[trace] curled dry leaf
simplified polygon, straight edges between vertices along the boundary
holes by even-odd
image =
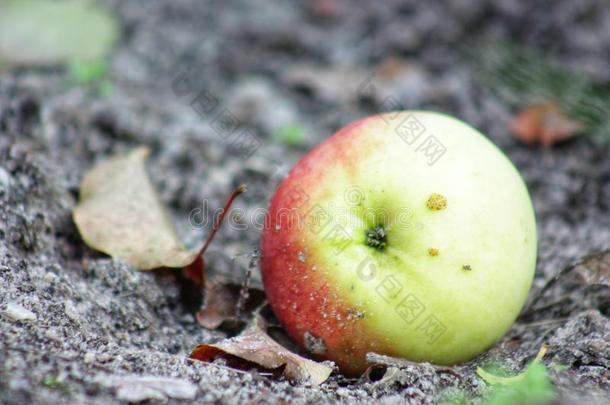
[[[211,361],[219,357],[236,357],[247,362],[253,363],[267,369],[277,369],[284,366],[283,375],[290,380],[300,382],[309,382],[315,385],[319,385],[327,379],[333,370],[331,366],[304,358],[287,350],[269,337],[256,320],[238,336],[220,341],[214,344],[205,344],[197,346],[191,354],[191,358],[203,361]]]
[[[509,131],[518,139],[528,144],[539,143],[543,144],[545,147],[549,147],[556,143],[570,138],[581,132],[584,128],[583,124],[568,117],[562,109],[555,102],[543,102],[545,103],[532,104],[525,107],[509,122]]]
[[[176,233],[175,229],[148,176],[145,165],[145,160],[149,153],[148,148],[138,148],[126,156],[112,158],[97,165],[86,174],[81,184],[79,202],[73,213],[74,220],[84,241],[92,248],[103,252],[113,257],[121,258],[142,271],[161,267],[183,267],[192,263],[200,253],[188,250],[182,243]]]

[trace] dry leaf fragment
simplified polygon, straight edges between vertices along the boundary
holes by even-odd
[[[97,165],[86,174],[81,184],[79,202],[73,213],[74,220],[84,241],[92,248],[103,252],[113,257],[121,258],[142,271],[162,267],[183,267],[192,263],[200,253],[188,250],[181,242],[148,176],[145,165],[146,158],[149,154],[148,148],[142,147],[134,150],[126,156],[112,158]]]
[[[194,261],[182,269],[182,273],[184,277],[194,283],[200,290],[204,290],[206,283],[204,271],[205,265],[204,261],[203,256],[199,255],[195,259]]]
[[[196,317],[199,324],[210,329],[216,329],[222,325],[226,320],[233,324],[239,324],[244,313],[260,310],[261,306],[265,300],[265,293],[261,290],[250,287],[250,280],[252,275],[252,271],[257,265],[258,254],[254,253],[251,259],[243,281],[241,284],[232,283],[225,279],[218,279],[213,282],[205,283],[204,301],[202,307],[197,313]]]
[[[571,138],[584,129],[583,124],[568,117],[556,103],[550,101],[542,103],[532,104],[525,107],[509,122],[509,131],[518,139],[528,144],[539,143],[543,144],[545,147],[549,147],[558,142]]]
[[[530,309],[521,316],[532,314],[542,308],[535,305],[562,280],[567,281],[569,288],[595,286],[597,285],[610,286],[610,249],[606,250],[594,253],[587,256],[575,263],[564,268],[544,285],[538,292],[527,306]]]
[[[210,329],[217,329],[223,322],[231,320],[238,320],[240,314],[240,310],[246,310],[255,308],[261,305],[265,298],[264,292],[260,290],[252,288],[247,288],[244,290],[242,285],[223,281],[209,282],[205,288],[204,303],[201,309],[197,312],[196,317],[199,324],[204,327]],[[242,293],[248,296],[243,298],[246,308],[239,308],[239,304],[242,299]]]
[[[300,382],[309,382],[315,385],[319,385],[327,379],[333,370],[329,365],[313,361],[302,357],[289,351],[270,338],[257,322],[253,322],[249,327],[236,337],[226,339],[214,344],[205,344],[197,346],[191,354],[191,358],[203,361],[211,361],[219,357],[234,356],[238,358],[261,366],[268,369],[277,369],[284,366],[283,375],[290,380]]]
[[[610,286],[610,250],[606,250],[589,256],[583,262],[576,266],[575,271],[575,276],[580,284],[587,285],[601,285]]]

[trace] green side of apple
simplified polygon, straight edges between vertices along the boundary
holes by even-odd
[[[336,228],[337,232],[324,235],[308,235],[306,245],[310,247],[316,262],[325,264],[321,274],[354,309],[365,315],[360,321],[393,353],[415,361],[428,361],[439,364],[452,364],[468,360],[488,348],[504,335],[516,318],[527,296],[535,271],[537,244],[534,212],[526,186],[515,168],[505,155],[476,130],[460,121],[439,113],[407,111],[378,116],[351,130],[350,141],[342,144],[342,148],[355,148],[344,155],[359,160],[326,165],[324,180],[317,185],[312,198],[331,215],[331,223],[326,229]],[[367,244],[367,232],[377,226],[384,228],[386,246],[381,250]],[[444,209],[434,210],[426,205],[432,194],[443,196],[447,204]],[[425,146],[432,140],[445,149],[441,156],[426,154]],[[406,120],[419,128],[418,132],[408,132],[400,125]]]

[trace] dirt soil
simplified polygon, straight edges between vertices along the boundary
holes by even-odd
[[[549,372],[563,403],[609,403],[610,397],[610,290],[607,285],[594,288],[564,276],[538,297],[541,288],[564,268],[594,252],[610,248],[610,153],[583,136],[549,150],[516,142],[505,129],[513,111],[477,81],[477,67],[464,58],[466,44],[480,38],[494,37],[518,41],[592,80],[610,85],[610,9],[606,0],[559,1],[418,1],[350,2],[342,0],[299,2],[279,1],[111,0],[105,2],[121,21],[122,38],[111,54],[109,68],[115,91],[103,97],[88,89],[69,85],[65,70],[52,68],[14,70],[0,74],[0,370],[0,402],[10,404],[41,403],[99,404],[125,401],[301,403],[360,402],[427,404],[437,402],[447,388],[480,394],[485,387],[473,370],[488,359],[502,360],[515,372],[528,363],[545,341],[550,345],[545,362],[569,366],[567,370]],[[196,223],[192,214],[198,208],[210,213],[240,183],[248,183],[249,191],[235,205],[249,215],[266,206],[276,183],[304,152],[352,120],[384,110],[391,96],[404,107],[448,112],[484,131],[513,161],[527,181],[538,219],[539,261],[530,300],[536,299],[501,342],[488,352],[446,374],[426,365],[414,365],[379,381],[348,379],[336,374],[319,387],[293,383],[252,372],[234,371],[220,363],[208,364],[186,360],[193,346],[225,337],[225,332],[206,330],[195,323],[193,303],[185,300],[185,287],[175,271],[139,272],[122,262],[92,251],[84,245],[71,219],[83,173],[95,163],[143,144],[151,147],[150,173],[185,237],[194,243],[209,227]],[[247,220],[241,232],[225,226],[207,255],[209,275],[242,281],[261,231]],[[301,145],[287,146],[271,136],[280,128],[294,123],[303,127],[306,135]],[[256,135],[246,149],[223,138],[232,122]],[[226,107],[224,128],[214,120]],[[252,284],[260,288],[260,275],[255,268]]]

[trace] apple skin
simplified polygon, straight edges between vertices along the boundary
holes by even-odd
[[[292,338],[315,357],[335,361],[343,373],[350,375],[361,373],[366,367],[365,355],[368,351],[445,366],[466,361],[490,347],[506,333],[520,312],[534,277],[537,246],[535,216],[526,186],[515,168],[505,155],[479,132],[455,118],[434,112],[404,111],[368,117],[348,125],[316,147],[300,160],[278,187],[271,201],[261,241],[263,283],[272,309]],[[430,134],[443,145],[442,156],[425,153]],[[416,125],[417,130],[410,132],[408,125]]]

